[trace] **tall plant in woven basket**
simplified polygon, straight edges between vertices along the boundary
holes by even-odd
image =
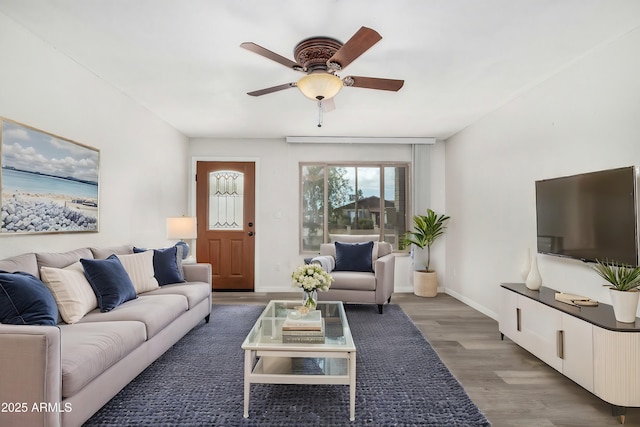
[[[425,268],[414,271],[414,293],[419,296],[433,297],[437,295],[437,275],[435,271],[430,269],[431,253],[431,247],[436,240],[443,235],[446,228],[446,222],[451,218],[444,214],[438,214],[431,209],[427,209],[426,215],[417,215],[413,217],[414,227],[413,231],[407,232],[404,238],[404,243],[408,245],[414,245],[421,249],[427,249]]]

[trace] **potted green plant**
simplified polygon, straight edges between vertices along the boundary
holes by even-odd
[[[598,259],[596,264],[593,268],[600,276],[609,283],[611,298],[615,316],[618,322],[629,323],[635,323],[640,293],[637,288],[640,286],[640,267],[633,267],[625,265],[618,266],[607,261],[602,262]]]
[[[427,257],[425,265],[425,269],[414,270],[414,293],[419,296],[430,297],[435,297],[437,294],[437,275],[435,271],[430,269],[430,254],[431,247],[435,240],[444,234],[446,227],[445,222],[451,218],[443,214],[439,215],[435,213],[432,209],[427,209],[427,215],[417,215],[413,217],[414,226],[414,230],[406,233],[404,239],[404,243],[408,245],[414,245],[419,248],[427,250]]]

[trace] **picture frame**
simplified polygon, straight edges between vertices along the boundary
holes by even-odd
[[[100,150],[29,126],[0,116],[0,236],[53,233],[99,232],[99,172]]]

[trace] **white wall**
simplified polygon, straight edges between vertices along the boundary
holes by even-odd
[[[191,155],[193,160],[223,161],[232,160],[257,162],[256,185],[256,271],[255,288],[256,292],[281,291],[290,291],[290,274],[296,266],[302,263],[305,256],[299,253],[299,163],[317,161],[342,161],[346,162],[363,161],[386,161],[411,162],[411,147],[407,145],[349,144],[342,145],[324,144],[288,144],[282,139],[240,139],[234,140],[197,138],[191,140]],[[191,183],[191,210],[195,212],[194,192],[195,183]]]
[[[498,311],[498,287],[501,282],[523,282],[520,273],[528,247],[535,253],[536,237],[534,180],[624,166],[640,164],[640,57],[637,50],[640,45],[640,31],[636,31],[601,47],[575,62],[548,80],[446,141],[446,211],[452,218],[447,235],[447,292],[495,317]],[[601,281],[586,263],[543,255],[538,256],[543,285],[562,291],[580,294],[609,303],[609,296]]]
[[[100,149],[100,233],[0,236],[0,258],[31,251],[59,251],[79,247],[130,243],[139,245],[158,246],[166,244],[165,217],[185,214],[187,209],[188,144],[185,137],[91,73],[0,13],[0,51],[2,55],[0,70],[0,116]]]
[[[430,194],[429,207],[434,210],[437,214],[442,214],[451,215],[447,210],[446,201],[446,150],[446,143],[439,141],[433,146],[431,151],[430,182],[431,189]],[[439,292],[445,291],[447,280],[447,263],[446,252],[448,228],[442,237],[435,241],[431,248],[431,261],[430,268],[437,272],[438,288]]]
[[[428,147],[428,152],[424,153],[420,150],[414,150],[415,159],[413,166],[414,170],[412,215],[424,215],[429,208],[434,210],[438,215],[447,214],[445,202],[446,189],[445,182],[445,151],[446,146],[443,141],[438,141],[433,145]],[[412,248],[413,259],[405,259],[399,254],[396,259],[396,292],[413,292],[413,270],[423,269],[426,265],[427,249],[420,249],[414,246]],[[446,233],[434,243],[431,248],[430,269],[437,271],[438,292],[444,292],[446,280]],[[398,274],[399,270],[409,270],[405,278]],[[422,155],[426,156],[426,161],[421,161],[418,157]]]

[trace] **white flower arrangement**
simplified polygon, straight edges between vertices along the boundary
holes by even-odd
[[[315,290],[320,291],[327,291],[333,281],[333,277],[324,270],[323,270],[321,266],[317,264],[305,264],[307,265],[302,265],[296,268],[292,274],[292,286],[302,288],[303,291],[310,292]]]

